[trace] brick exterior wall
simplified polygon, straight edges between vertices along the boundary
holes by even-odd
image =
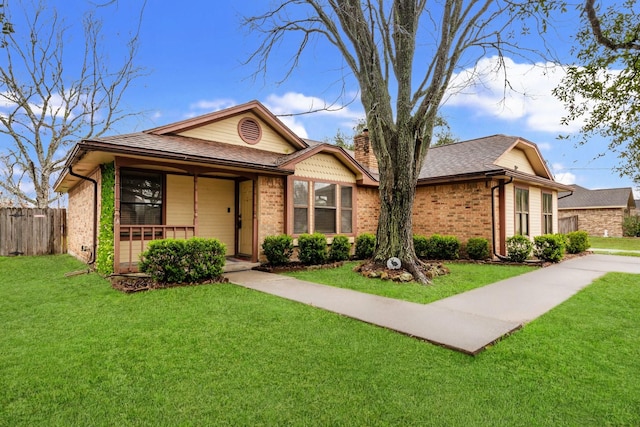
[[[261,246],[266,236],[285,233],[285,212],[286,208],[285,199],[285,177],[273,177],[259,176],[258,181],[258,241],[259,259],[264,262],[265,258]]]
[[[67,217],[68,253],[84,262],[88,262],[91,257],[91,253],[93,249],[94,221],[93,215],[94,209],[94,185],[91,181],[82,180],[68,192],[68,202]],[[101,175],[99,168],[88,176],[98,182],[98,226],[99,228]],[[81,250],[83,246],[92,249],[85,251]]]
[[[593,236],[604,236],[605,230],[607,231],[607,235],[611,237],[623,237],[623,230],[622,226],[624,218],[628,215],[628,210],[620,208],[603,208],[601,209],[567,209],[560,210],[558,214],[559,218],[564,218],[574,216],[578,216],[578,229],[584,231]]]
[[[357,226],[356,235],[364,233],[372,233],[376,235],[379,216],[380,206],[380,201],[378,188],[359,187],[357,190],[357,212],[356,216],[357,220]]]
[[[472,237],[481,237],[487,239],[491,247],[492,235],[491,194],[491,182],[476,182],[425,186],[417,187],[413,216],[413,232],[428,237],[434,234],[452,235],[457,237],[463,245]],[[496,212],[496,226],[499,222],[498,212]],[[496,237],[499,237],[499,230],[496,228]]]
[[[357,161],[366,168],[377,173],[379,168],[378,167],[378,163],[373,150],[370,140],[368,131],[362,131],[364,132],[358,135],[354,138],[354,148],[355,160]]]

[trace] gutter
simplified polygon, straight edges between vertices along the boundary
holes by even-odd
[[[92,182],[94,187],[94,202],[93,223],[94,221],[93,230],[93,239],[92,250],[90,259],[86,264],[93,264],[96,258],[97,242],[97,225],[98,221],[97,214],[97,205],[98,189],[98,185],[97,181],[91,178],[77,174],[72,170],[72,166],[69,164],[68,169],[70,175],[84,180]]]
[[[509,259],[505,256],[497,253],[496,241],[495,218],[495,190],[509,184],[515,179],[511,176],[508,182],[500,180],[498,184],[492,187],[491,188],[491,197],[492,219],[492,239],[493,253],[496,257],[502,261],[508,260]]]

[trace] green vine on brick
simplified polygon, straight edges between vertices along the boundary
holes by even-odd
[[[101,187],[101,208],[99,228],[98,244],[96,262],[96,268],[99,273],[105,275],[113,274],[114,252],[114,221],[115,199],[115,167],[113,162],[101,165],[101,176],[102,180]]]

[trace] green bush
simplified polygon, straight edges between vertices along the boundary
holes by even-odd
[[[507,239],[506,244],[507,251],[507,255],[510,261],[517,262],[524,262],[530,255],[534,246],[527,236],[520,235],[516,235]]]
[[[581,253],[587,250],[591,245],[589,239],[588,233],[585,231],[575,231],[567,234],[567,250],[570,254],[574,254]]]
[[[633,216],[628,216],[623,219],[623,235],[626,237],[640,237],[640,216],[635,215]]]
[[[424,236],[420,235],[414,235],[413,238],[414,248],[416,255],[420,258],[428,258],[429,250],[429,239]]]
[[[566,237],[561,234],[548,234],[534,237],[534,243],[535,255],[542,260],[550,262],[559,262],[564,258],[566,243]]]
[[[375,249],[376,239],[376,235],[369,233],[364,233],[356,237],[355,246],[355,254],[356,258],[361,260],[368,259],[372,257]]]
[[[329,260],[335,262],[348,260],[350,255],[351,249],[351,245],[347,236],[341,235],[336,235],[333,239],[332,243],[329,250]]]
[[[489,242],[486,238],[470,238],[467,243],[466,247],[466,251],[469,258],[475,260],[484,260],[490,257]]]
[[[279,266],[288,264],[293,253],[293,239],[291,236],[284,234],[274,236],[266,236],[262,244],[262,248],[269,264],[273,266]]]
[[[216,239],[206,239],[194,237],[186,240],[176,239],[168,239],[156,240],[149,242],[147,249],[141,254],[140,271],[148,274],[155,280],[162,283],[198,283],[217,278],[222,275],[226,250],[225,245]]]
[[[438,234],[434,234],[428,239],[427,250],[427,259],[454,260],[459,258],[460,241],[454,236],[443,236]]]
[[[106,276],[114,272],[114,222],[115,200],[115,167],[113,162],[101,165],[101,207],[98,236],[96,260],[96,270],[101,274]]]
[[[301,234],[298,238],[298,244],[299,250],[298,257],[301,262],[306,265],[316,265],[325,263],[327,259],[327,240],[325,235],[320,233],[316,233],[312,234]]]

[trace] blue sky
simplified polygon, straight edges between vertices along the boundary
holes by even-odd
[[[330,139],[339,130],[351,136],[353,127],[364,114],[357,95],[358,88],[348,75],[343,79],[342,62],[329,45],[311,45],[299,68],[283,83],[277,84],[287,63],[293,44],[285,44],[276,52],[280,55],[269,63],[271,73],[252,80],[253,64],[243,65],[257,42],[257,37],[241,26],[241,16],[254,14],[266,10],[270,1],[222,2],[206,0],[190,0],[179,2],[148,0],[142,24],[138,64],[147,69],[148,74],[136,80],[128,92],[122,106],[129,111],[143,113],[121,125],[111,133],[129,133],[184,119],[255,99],[262,102],[276,114],[297,113],[342,99],[355,99],[353,103],[338,111],[282,118],[300,136],[318,140]],[[543,64],[533,67],[518,58],[507,58],[510,83],[518,92],[503,94],[503,81],[488,74],[481,85],[467,88],[450,96],[441,111],[450,124],[453,134],[462,140],[497,134],[517,135],[536,143],[558,180],[565,183],[575,183],[590,188],[635,187],[630,179],[620,177],[610,169],[619,162],[615,153],[607,153],[606,141],[594,140],[585,146],[575,147],[573,142],[555,139],[558,134],[577,131],[577,126],[561,127],[562,105],[549,93],[562,76],[562,69],[548,69]],[[106,34],[124,33],[135,27],[141,0],[121,0],[104,12]],[[556,28],[553,44],[559,55],[567,58],[571,41],[569,34],[575,30],[575,19],[563,19]],[[59,0],[50,2],[79,30],[78,14],[90,4],[88,0]],[[114,36],[105,41],[110,44],[112,59],[116,59],[121,38]],[[496,58],[482,58],[482,65],[490,66]],[[0,151],[7,141],[0,139]]]

